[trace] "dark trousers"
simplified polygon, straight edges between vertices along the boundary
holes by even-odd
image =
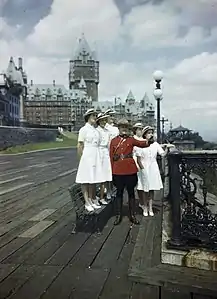
[[[116,215],[121,215],[122,213],[123,199],[123,195],[125,188],[126,188],[128,195],[128,200],[130,213],[130,217],[132,217],[135,213],[135,192],[134,190],[137,183],[138,182],[137,173],[133,174],[127,175],[113,175],[113,183],[115,186],[117,190],[116,191],[116,198],[115,202],[116,210]]]

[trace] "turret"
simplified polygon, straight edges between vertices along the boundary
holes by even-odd
[[[86,87],[87,95],[92,97],[93,101],[98,101],[98,95],[99,73],[99,62],[96,56],[96,51],[92,51],[83,33],[80,39],[79,39],[72,58],[69,63],[70,63],[69,68],[69,89],[78,89],[81,82],[81,77],[85,83]]]
[[[135,102],[135,98],[131,90],[130,90],[127,96],[126,100],[126,104],[131,105],[133,105]]]

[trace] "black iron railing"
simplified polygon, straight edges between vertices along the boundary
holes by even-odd
[[[182,152],[175,150],[168,154],[169,176],[169,199],[171,206],[171,218],[172,228],[171,237],[168,243],[168,247],[172,247],[178,249],[203,248],[214,251],[217,251],[217,169],[217,151],[194,151]]]

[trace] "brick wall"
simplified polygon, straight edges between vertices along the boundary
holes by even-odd
[[[9,147],[17,145],[21,145],[29,143],[34,143],[51,141],[55,141],[58,134],[58,131],[54,129],[36,128],[32,128],[12,127],[0,126],[0,150],[5,149]]]

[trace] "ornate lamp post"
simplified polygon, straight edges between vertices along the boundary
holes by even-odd
[[[163,78],[163,73],[160,71],[155,71],[153,75],[153,77],[155,81],[155,86],[154,93],[153,93],[155,98],[157,102],[157,140],[160,144],[161,138],[161,133],[160,124],[161,120],[160,115],[160,103],[163,97],[163,95],[161,87],[161,82]]]
[[[165,142],[164,138],[165,132],[165,123],[166,123],[170,120],[166,119],[163,115],[161,119],[162,127],[162,134],[161,138],[162,136],[161,140],[162,138],[161,142],[164,143]]]

